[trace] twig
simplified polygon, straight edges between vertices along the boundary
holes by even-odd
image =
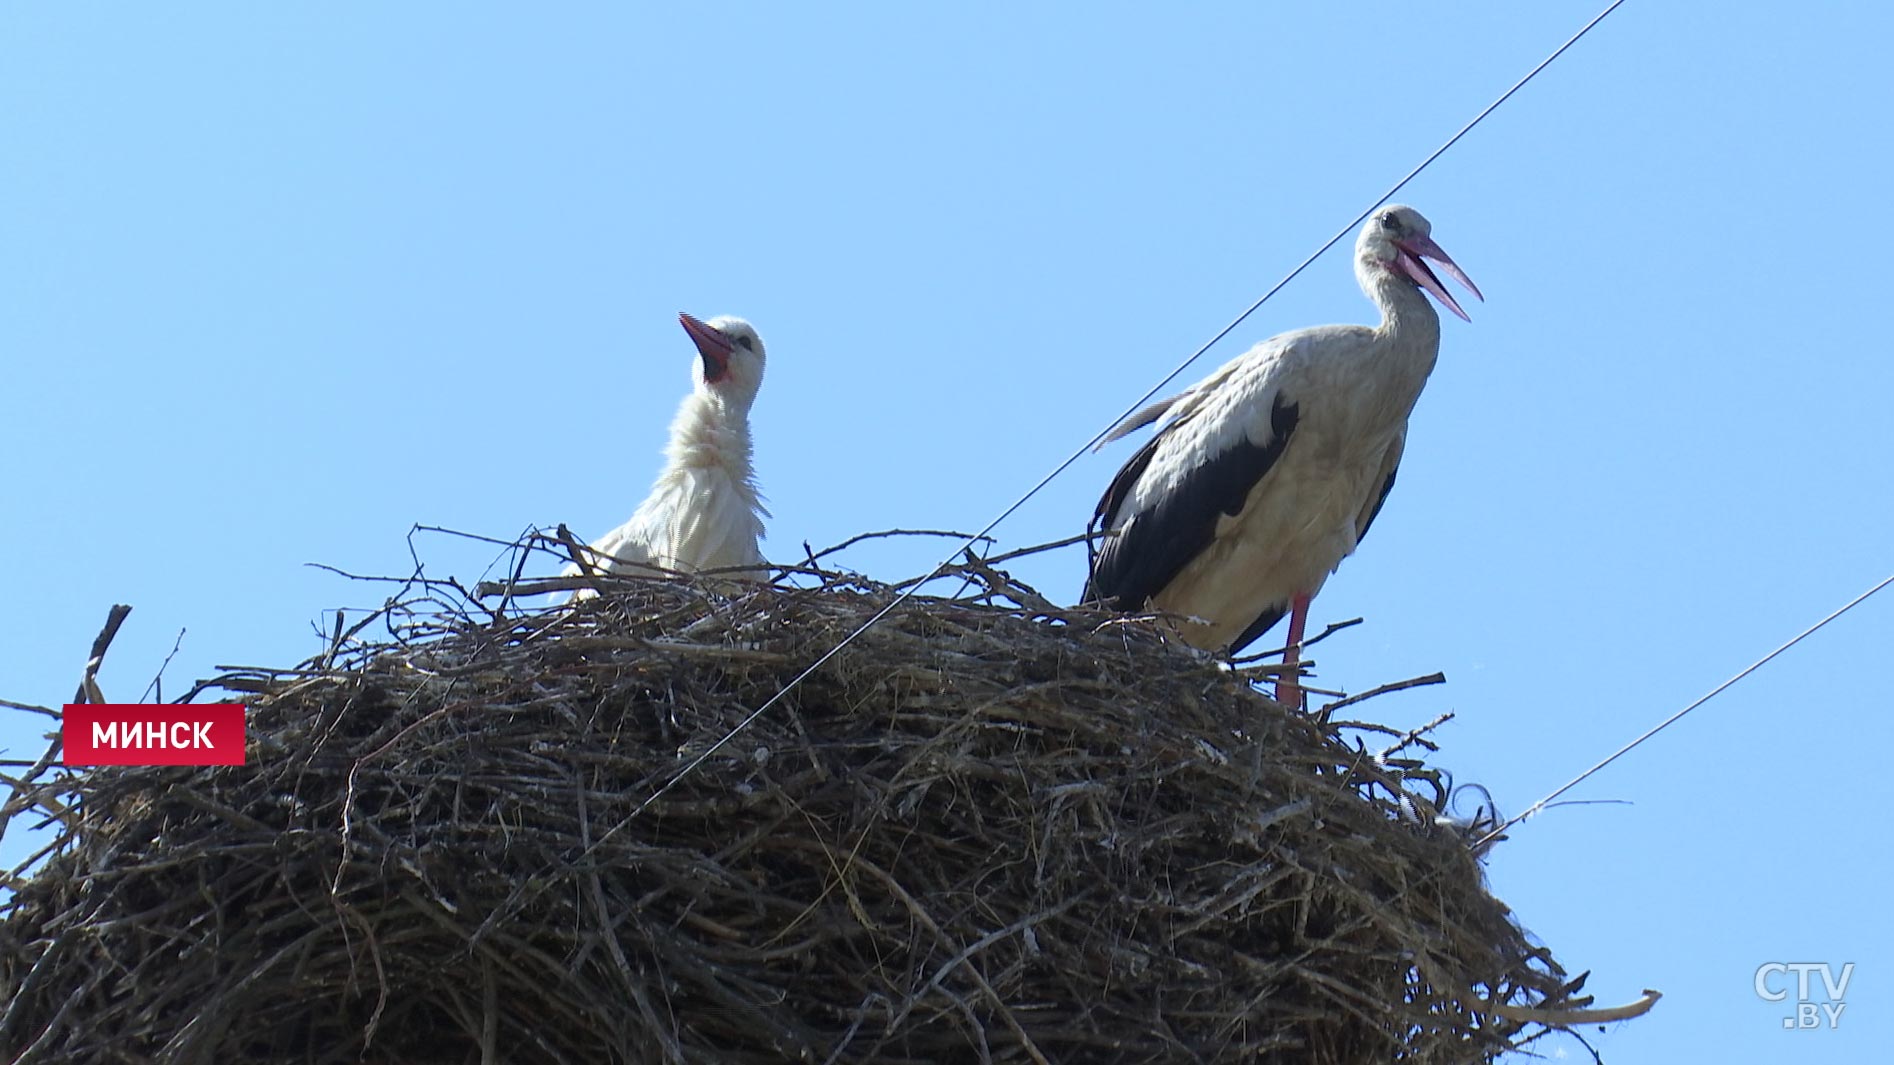
[[[821,551],[807,554],[805,563],[812,565],[819,560],[861,542],[871,539],[900,536],[924,536],[947,537],[976,542],[981,541],[992,542],[992,538],[987,536],[974,537],[962,532],[947,530],[917,529],[902,529],[898,528],[858,534]],[[809,545],[804,542],[805,553],[809,552]]]
[[[1035,591],[1014,580],[1010,576],[992,568],[991,564],[975,556],[969,549],[963,567],[970,574],[978,577],[990,591],[1008,596],[1027,609],[1041,614],[1056,613],[1059,609]]]
[[[483,955],[481,959],[482,991],[482,1020],[480,1040],[481,1056],[481,1065],[499,1065],[498,1040],[499,1009],[498,1004],[498,987],[491,961]]]
[[[1561,1031],[1575,1039],[1585,1048],[1592,1058],[1595,1065],[1605,1065],[1602,1057],[1598,1050],[1591,1045],[1580,1032],[1568,1029],[1554,1029],[1548,1028],[1544,1031]]]
[[[571,561],[580,571],[579,575],[583,578],[589,579],[596,576],[599,571],[592,563],[590,550],[582,545],[563,522],[556,526],[556,538],[566,549]],[[481,582],[476,588],[485,587],[487,582]]]
[[[1322,712],[1330,712],[1374,697],[1392,692],[1411,688],[1446,683],[1445,673],[1437,672],[1432,674],[1383,685],[1367,691],[1326,704],[1322,708]]]
[[[1547,1009],[1488,1002],[1485,1008],[1496,1015],[1511,1021],[1541,1024],[1548,1027],[1563,1028],[1581,1024],[1604,1023],[1626,1020],[1645,1015],[1662,997],[1662,992],[1646,988],[1638,1001],[1621,1006],[1591,1009]]]
[[[59,821],[69,830],[77,829],[77,820],[66,805],[46,793],[32,797],[32,804],[37,806]],[[0,774],[0,783],[4,783],[17,795],[24,794],[31,784],[25,778],[17,778],[4,774]]]
[[[1109,534],[1105,532],[1086,532],[1054,541],[1021,548],[995,556],[981,558],[987,566],[995,566],[1014,559],[1103,538]]]
[[[34,764],[18,778],[21,783],[12,786],[12,793],[0,807],[0,839],[4,839],[7,827],[13,818],[31,806],[41,805],[41,797],[25,786],[37,783],[40,776],[47,771],[61,753],[63,740],[59,733],[54,733],[46,750]],[[37,860],[37,855],[18,868],[23,869]],[[0,1031],[5,1031],[5,1017],[0,1015]],[[60,841],[55,840],[53,846],[57,846]]]
[[[513,549],[515,554],[514,565],[508,578],[507,591],[495,613],[497,628],[498,620],[513,603],[514,598],[512,590],[522,580],[527,562],[532,556],[531,546],[517,546]]]
[[[449,586],[446,581],[413,576],[399,577],[355,574],[325,563],[315,562],[304,562],[305,566],[327,571],[351,580],[409,585],[419,585],[431,588],[437,586]]]
[[[1028,916],[985,935],[940,966],[926,984],[909,998],[897,1015],[889,1023],[890,1029],[897,1028],[918,1001],[927,991],[938,988],[952,970],[993,944],[1059,915],[1072,908],[1092,894],[1089,890],[1077,892],[1059,904],[1039,913]]]
[[[1299,675],[1316,664],[1314,660],[1304,659],[1297,663],[1269,662],[1261,662],[1231,667],[1230,672],[1247,678],[1262,677],[1278,677],[1286,673],[1294,672]],[[1308,692],[1315,689],[1303,689]]]
[[[167,667],[181,647],[181,642],[187,630],[181,627],[173,647],[161,663],[154,677],[140,697],[141,702],[149,698],[156,702],[163,702],[162,685],[162,677]]]
[[[1433,730],[1454,718],[1456,713],[1448,711],[1440,714],[1424,725],[1409,731],[1397,742],[1383,749],[1376,757],[1378,761],[1384,761],[1414,743],[1419,741]]]
[[[510,541],[438,526],[417,523],[411,527],[411,532],[431,532],[503,547],[518,547],[524,542],[543,538],[545,534],[535,531],[526,537]],[[564,525],[558,526],[563,531]]]
[[[1360,617],[1328,624],[1322,632],[1304,641],[1300,646],[1305,650],[1339,631],[1363,623],[1364,619]],[[1285,645],[1267,651],[1250,653],[1230,660],[1233,665],[1242,665],[1267,658],[1280,658],[1290,649]]]
[[[345,610],[338,608],[335,612],[334,626],[328,648],[323,657],[322,665],[324,669],[332,669],[336,658],[339,654],[344,641]]]

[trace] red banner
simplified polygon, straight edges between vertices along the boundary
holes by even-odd
[[[245,706],[241,704],[66,704],[63,709],[63,763],[68,766],[128,765],[242,765],[245,761]]]

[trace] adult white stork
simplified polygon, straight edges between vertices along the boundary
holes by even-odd
[[[692,369],[693,390],[682,402],[671,425],[665,465],[649,494],[627,522],[590,544],[593,568],[610,573],[690,572],[728,567],[761,566],[763,561],[758,542],[766,515],[754,478],[749,414],[766,368],[764,345],[751,324],[739,318],[720,316],[704,322],[685,312],[678,317],[698,350]],[[566,568],[566,575],[579,573],[577,565]]]
[[[1380,326],[1321,326],[1266,339],[1182,393],[1136,412],[1106,436],[1107,443],[1162,417],[1156,434],[1118,471],[1098,505],[1093,524],[1113,532],[1094,554],[1086,598],[1128,611],[1150,608],[1179,618],[1177,636],[1200,649],[1232,655],[1270,629],[1286,612],[1290,617],[1286,669],[1276,685],[1279,702],[1301,704],[1295,673],[1309,603],[1342,559],[1353,552],[1387,499],[1402,455],[1409,415],[1437,358],[1440,319],[1422,290],[1470,321],[1423,258],[1480,296],[1476,286],[1431,237],[1429,221],[1411,207],[1390,205],[1367,222],[1356,243],[1355,272],[1362,288],[1382,313]]]

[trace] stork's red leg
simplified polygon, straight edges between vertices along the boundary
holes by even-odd
[[[1300,709],[1302,700],[1301,692],[1296,678],[1300,660],[1301,646],[1304,638],[1307,612],[1313,596],[1298,593],[1292,600],[1287,644],[1283,661],[1286,670],[1279,676],[1276,688],[1276,698],[1278,702],[1293,708]]]

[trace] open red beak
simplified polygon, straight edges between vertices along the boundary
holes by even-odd
[[[725,334],[687,313],[679,313],[679,320],[697,348],[703,363],[705,381],[712,383],[718,382],[727,375],[729,359],[733,344]]]
[[[1402,272],[1461,318],[1470,322],[1470,318],[1446,289],[1423,258],[1436,261],[1448,275],[1467,288],[1483,302],[1483,297],[1474,283],[1440,246],[1427,236],[1416,236],[1395,241],[1398,251],[1397,264]]]

